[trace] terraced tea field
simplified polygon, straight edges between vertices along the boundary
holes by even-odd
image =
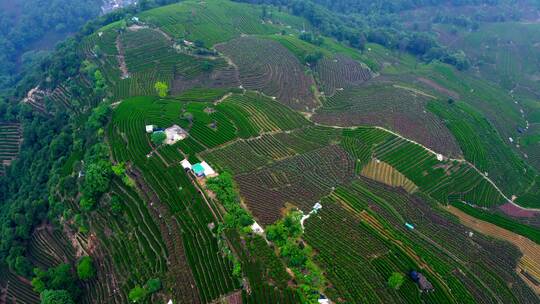
[[[516,114],[517,107],[501,89],[438,61],[426,63],[413,56],[370,43],[362,51],[346,44],[348,32],[324,38],[316,20],[328,17],[309,5],[303,7],[298,3],[275,7],[220,0],[188,0],[155,9],[133,8],[133,15],[119,11],[88,25],[84,31],[97,30],[86,37],[76,36],[81,64],[72,76],[47,87],[30,114],[24,109],[18,115],[24,122],[34,115],[71,115],[65,131],[68,154],[46,168],[47,193],[24,201],[37,206],[35,214],[22,216],[21,206],[11,205],[16,214],[2,227],[14,240],[28,243],[24,256],[33,266],[48,269],[64,262],[75,266],[82,256],[91,256],[96,272],[94,277],[76,282],[84,290],[77,303],[162,303],[172,299],[174,303],[318,303],[318,297],[328,297],[332,303],[538,303],[540,281],[538,217],[533,209],[521,209],[516,204],[537,208],[540,196],[540,175],[505,142],[514,127],[504,125],[523,121],[526,113]],[[17,276],[0,264],[0,303],[40,303],[28,279]],[[22,126],[14,123],[0,123],[0,175],[13,173],[5,169],[35,138],[22,142]],[[176,124],[186,137],[168,146],[157,134]],[[196,168],[185,168],[185,159],[193,164],[205,161],[218,173],[202,177]],[[87,209],[86,189],[102,182],[107,186]],[[91,166],[94,147],[104,150],[100,171]],[[511,143],[534,146],[536,138],[531,134]],[[31,216],[37,219],[27,234],[18,227]],[[105,85],[96,86],[94,68],[102,73]],[[144,287],[143,300],[133,300],[136,287]],[[106,115],[91,109],[98,105],[111,106]],[[413,279],[411,269],[420,272],[428,282]],[[155,87],[157,81],[166,83],[166,94]],[[508,116],[493,118],[494,113],[508,111]],[[5,260],[19,268],[20,260]],[[148,290],[158,280],[157,292]],[[316,21],[308,25],[301,15]],[[61,145],[54,137],[51,148]],[[0,255],[10,253],[1,245]],[[516,73],[510,63],[507,73]],[[106,20],[119,20],[104,26]]]
[[[132,161],[135,178],[149,200],[155,204],[163,218],[173,219],[165,222],[167,231],[171,232],[174,237],[172,241],[177,251],[169,253],[169,259],[176,259],[177,266],[173,266],[171,271],[187,271],[191,270],[202,301],[207,302],[233,290],[236,285],[231,275],[231,265],[228,260],[217,254],[219,250],[216,239],[208,228],[208,224],[216,221],[204,203],[190,179],[178,163],[183,159],[182,153],[177,153],[173,163],[165,163],[159,156],[146,157],[153,149],[143,127],[150,122],[160,126],[166,127],[176,123],[180,123],[181,103],[157,100],[152,98],[136,98],[124,102],[117,108],[113,117],[113,123],[108,130],[111,141],[112,151],[116,161]],[[178,297],[186,298],[193,297],[191,283],[187,280],[177,287]]]
[[[540,198],[538,195],[540,186],[533,181],[539,177],[533,168],[532,168],[521,159],[495,134],[489,123],[470,107],[464,104],[460,104],[453,106],[444,106],[440,104],[430,103],[427,107],[438,115],[446,119],[448,128],[452,131],[462,148],[465,158],[471,162],[481,171],[486,173],[503,191],[508,196],[516,195],[521,206],[529,207],[537,207]]]
[[[318,103],[314,95],[313,87],[315,86],[315,82],[311,76],[306,74],[300,62],[295,56],[279,43],[275,41],[251,37],[241,37],[215,47],[227,56],[231,58],[239,70],[240,81],[243,86],[248,89],[261,91],[268,96],[274,97],[279,101],[289,106],[294,109],[302,111],[308,111],[316,107]]]
[[[253,214],[264,224],[270,224],[281,217],[281,211],[288,203],[307,211],[323,195],[328,193],[333,187],[351,180],[354,175],[354,161],[345,151],[338,146],[331,146],[317,150],[274,163],[270,166],[241,175],[236,177],[241,193]]]
[[[366,165],[361,169],[360,175],[393,187],[398,187],[402,188],[409,193],[413,193],[419,188],[402,174],[389,165],[385,163],[378,160],[372,160]]]
[[[165,32],[176,39],[184,38],[190,41],[195,41],[199,40],[203,42],[205,46],[209,48],[218,43],[226,41],[244,34],[268,34],[278,32],[278,28],[273,26],[262,24],[257,16],[261,13],[260,10],[252,6],[228,1],[217,1],[201,2],[190,0],[184,2],[180,5],[170,6],[158,8],[141,14],[141,20],[159,27]]]
[[[432,113],[427,111],[425,107],[427,102],[431,97],[390,84],[371,82],[361,86],[343,87],[330,97],[326,101],[313,117],[314,121],[330,125],[348,126],[365,125],[375,125],[387,128],[423,144],[438,152],[454,157],[461,156],[461,151],[459,145],[441,119]]]
[[[404,192],[396,192],[385,186],[362,179],[344,187],[339,187],[329,196],[322,200],[323,207],[318,216],[310,217],[306,222],[306,239],[318,252],[318,261],[333,271],[327,274],[334,283],[332,290],[334,297],[360,303],[367,301],[401,302],[404,297],[409,302],[434,301],[438,303],[473,303],[491,299],[505,302],[532,303],[537,298],[514,271],[520,254],[515,248],[477,234],[469,235],[467,227],[460,225],[455,218],[450,218],[442,211],[420,197],[408,195]],[[415,286],[405,284],[396,292],[383,284],[393,270],[407,272],[412,268],[421,269],[435,287],[435,292],[417,294]],[[405,227],[405,222],[412,223],[416,229],[410,230]],[[370,271],[369,277],[353,273]]]
[[[318,80],[326,97],[330,98],[339,91],[343,90],[352,86],[356,86],[372,78],[372,73],[369,69],[358,62],[345,55],[337,55],[331,59],[326,57],[318,61],[313,69]]]
[[[20,148],[20,144],[22,139],[22,131],[19,123],[10,123],[0,122],[0,175],[4,174],[6,167],[10,165],[12,161],[16,158]]]
[[[0,299],[6,303],[21,303],[36,304],[40,303],[39,294],[33,291],[32,287],[29,281],[23,278],[19,277],[8,269],[5,265],[0,265]]]

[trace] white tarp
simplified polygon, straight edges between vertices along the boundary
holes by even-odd
[[[251,226],[252,231],[255,233],[260,234],[264,233],[264,229],[256,222],[254,222]]]
[[[185,159],[181,161],[181,164],[184,169],[191,169],[192,167],[191,163],[186,159]]]
[[[201,161],[201,165],[204,169],[204,174],[206,177],[210,177],[218,175],[216,173],[210,166],[207,162],[203,161],[202,163]]]

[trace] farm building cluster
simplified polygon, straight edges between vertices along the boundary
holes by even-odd
[[[195,176],[199,178],[210,177],[214,177],[218,175],[212,167],[205,161],[198,163],[192,165],[187,159],[185,159],[180,162],[185,171],[191,171]]]
[[[163,132],[166,136],[165,140],[164,141],[165,144],[172,145],[179,141],[183,140],[184,139],[188,136],[188,132],[185,129],[175,124],[165,130],[157,128],[157,126],[153,125],[146,125],[146,132],[150,134],[151,134],[155,132]]]

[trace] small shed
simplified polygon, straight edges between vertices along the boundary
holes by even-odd
[[[217,176],[217,174],[211,167],[207,162],[203,161],[202,163],[201,161],[201,165],[204,169],[204,175],[207,177],[212,177]]]
[[[414,230],[414,226],[413,225],[409,223],[405,223],[405,225],[408,229],[413,230]]]
[[[252,231],[257,234],[261,234],[264,233],[264,229],[256,222],[254,222],[251,226]]]
[[[173,304],[173,300],[171,299],[166,303],[169,304]]]
[[[190,162],[186,159],[185,159],[181,161],[181,164],[184,169],[184,170],[188,171],[186,170],[191,170],[192,168],[192,166]]]
[[[328,304],[332,303],[330,301],[324,294],[320,293],[319,296],[318,303],[321,304]]]
[[[204,172],[205,170],[201,163],[197,163],[193,165],[191,169],[192,169],[193,173],[198,177],[202,177],[204,176]]]
[[[412,280],[417,283],[422,291],[433,291],[434,289],[433,285],[431,284],[423,274],[418,272],[414,270],[412,270],[409,274]]]
[[[147,133],[152,133],[154,130],[156,126],[154,125],[146,125],[146,127],[145,128]]]
[[[418,283],[421,290],[424,291],[433,291],[434,289],[433,285],[429,282],[425,276],[420,273],[418,274],[419,278]]]

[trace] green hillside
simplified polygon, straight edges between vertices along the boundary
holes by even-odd
[[[43,78],[27,77],[20,85],[21,103],[0,110],[0,169],[0,237],[0,303],[48,303],[57,297],[68,303],[320,303],[324,298],[334,303],[538,303],[540,292],[540,175],[536,163],[521,152],[536,146],[534,113],[529,133],[515,137],[516,127],[526,119],[505,86],[503,74],[484,77],[437,60],[427,61],[413,52],[370,42],[361,48],[348,38],[321,30],[324,26],[299,13],[305,7],[246,4],[225,0],[187,1],[165,5],[168,1],[144,3],[106,15],[87,25],[82,32],[58,47],[56,53],[40,66]],[[459,41],[466,46],[477,45],[472,42],[477,31]],[[338,17],[329,10],[322,10],[320,21]],[[519,74],[518,68],[498,73]],[[368,9],[355,6],[354,13]]]

